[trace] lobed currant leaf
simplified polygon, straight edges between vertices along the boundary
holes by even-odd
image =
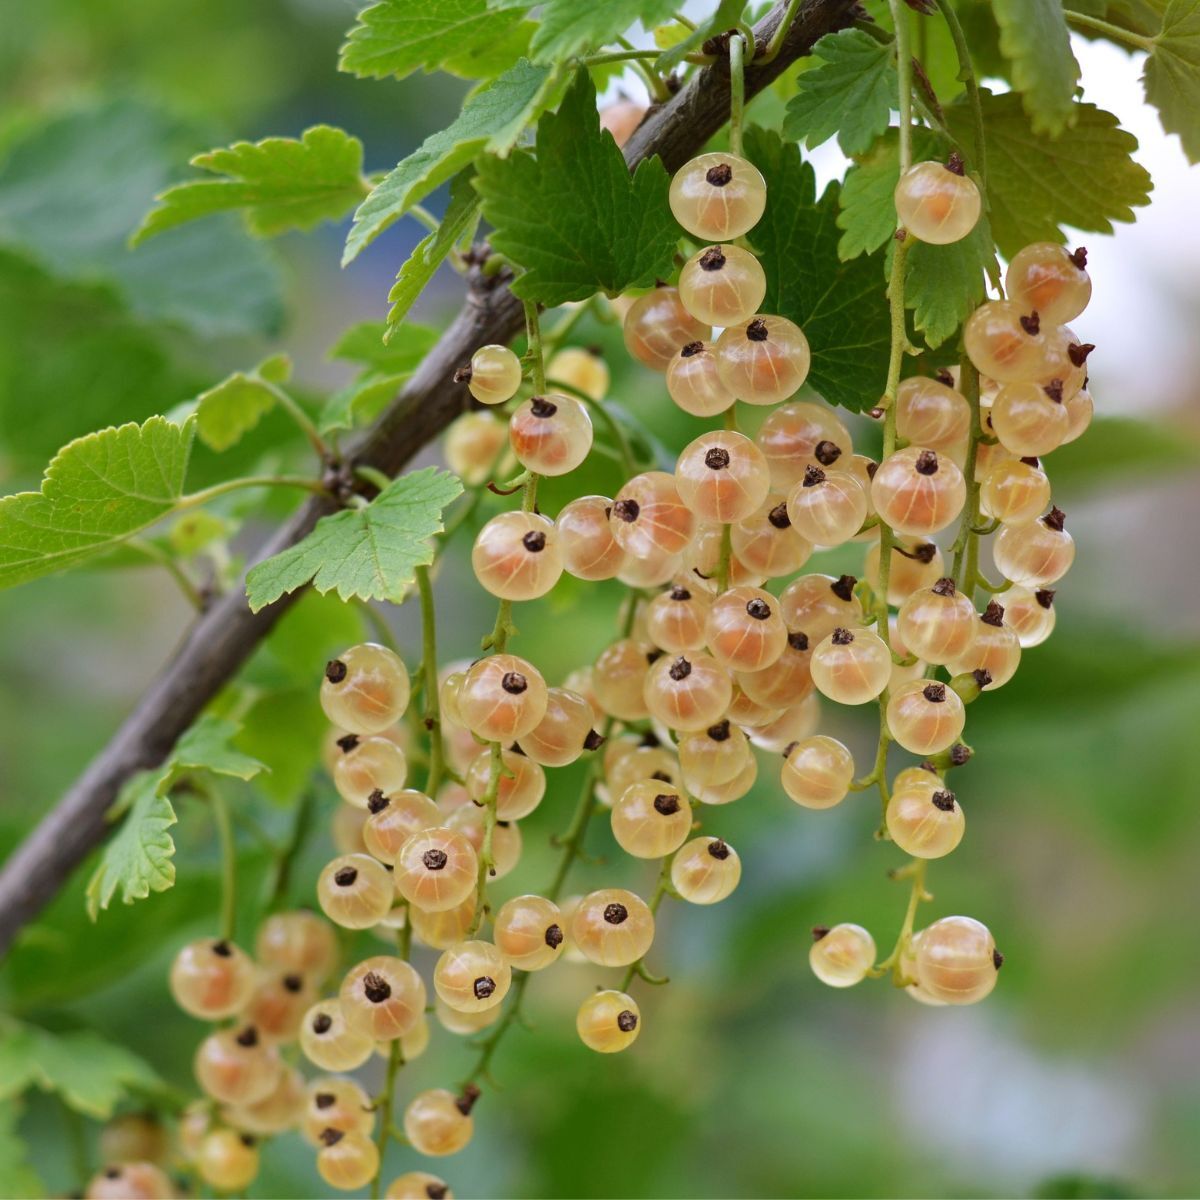
[[[838,257],[837,217],[839,186],[832,182],[818,201],[813,167],[801,161],[798,146],[785,143],[776,133],[751,126],[745,137],[747,157],[757,165],[767,181],[767,211],[750,235],[768,276],[764,310],[788,317],[803,329],[813,353],[809,384],[829,402],[860,412],[878,402],[881,381],[886,375],[890,338],[890,318],[882,287],[882,262],[875,255],[843,263]]]
[[[845,261],[864,253],[871,253],[881,249],[896,232],[897,222],[894,194],[899,175],[897,131],[890,128],[847,173],[839,197],[840,210],[836,219],[837,226],[844,231],[839,241],[838,254]],[[924,157],[917,149],[920,132],[914,129],[914,153]]]
[[[540,23],[533,35],[530,46],[531,56],[535,62],[546,63],[562,62],[577,54],[598,48],[613,42],[639,20],[647,29],[671,19],[678,4],[671,0],[606,0],[602,3],[582,3],[578,0],[548,0],[542,6]],[[532,0],[521,0],[517,4],[504,3],[505,8],[517,7],[527,9],[533,6]],[[493,10],[502,6],[492,5]]]
[[[1147,60],[1143,79],[1147,100],[1157,108],[1164,131],[1179,135],[1185,154],[1191,164],[1200,161],[1200,0],[1168,0],[1163,13],[1161,29],[1154,38],[1154,48]]]
[[[848,29],[822,36],[811,52],[823,64],[804,71],[796,78],[796,93],[788,104],[783,128],[786,138],[805,141],[811,150],[836,135],[840,146],[846,154],[862,153],[887,128],[898,85],[892,45],[880,42],[861,30]]]
[[[195,427],[194,416],[177,425],[161,417],[152,417],[141,425],[129,424],[96,432],[69,443],[50,461],[40,491],[16,493],[0,499],[0,589],[69,568],[110,549],[169,513],[181,498]]]
[[[179,739],[169,758],[170,765],[176,771],[203,771],[248,781],[267,769],[261,761],[235,748],[234,741],[240,731],[239,723],[211,714],[204,714]]]
[[[368,505],[344,510],[321,519],[311,533],[297,544],[252,568],[247,577],[247,596],[254,612],[309,582],[320,594],[335,589],[340,598],[399,600],[413,580],[415,568],[433,562],[432,538],[442,530],[442,510],[463,491],[457,477],[431,467],[397,478]]]
[[[483,201],[483,214],[495,227],[489,243],[523,269],[511,288],[518,297],[552,305],[585,299],[601,290],[613,296],[629,288],[645,286],[671,271],[678,230],[667,204],[669,180],[657,157],[642,161],[632,175],[610,134],[599,127],[594,86],[586,71],[578,71],[557,112],[544,114],[538,125],[536,155],[520,150],[504,160],[489,156],[480,160],[476,184]]]
[[[1056,135],[1073,122],[1077,114],[1074,96],[1080,73],[1079,65],[1070,49],[1070,36],[1060,0],[994,0],[993,9],[999,28],[1000,50],[1007,60],[1014,90],[1020,94],[1034,132]]]
[[[292,230],[309,230],[325,220],[338,221],[364,196],[368,187],[362,176],[362,142],[337,128],[321,125],[307,129],[299,140],[272,136],[256,143],[242,142],[192,157],[191,164],[223,178],[193,180],[177,184],[155,196],[158,205],[147,214],[130,241],[135,246],[173,227],[220,212],[241,211],[252,234],[268,237]]]
[[[259,423],[262,417],[274,407],[277,398],[272,386],[286,381],[291,375],[291,360],[285,355],[277,355],[265,360],[250,372],[235,372],[197,397],[195,403],[198,436],[202,442],[214,451],[220,452],[230,448]]]
[[[514,147],[526,126],[554,99],[555,78],[551,69],[532,65],[523,58],[514,67],[468,96],[459,117],[447,128],[428,137],[417,150],[399,163],[370,193],[356,210],[343,257],[343,265],[353,260],[373,240],[415,204],[470,163],[484,149],[503,157]]]

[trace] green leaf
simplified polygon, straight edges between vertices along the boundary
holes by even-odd
[[[1147,100],[1157,108],[1163,128],[1169,133],[1178,134],[1189,163],[1200,162],[1200,0],[1169,0],[1164,11],[1161,31],[1154,38],[1154,48],[1146,63],[1144,83]]]
[[[557,113],[546,113],[538,123],[537,156],[519,150],[505,160],[489,157],[480,160],[476,185],[482,197],[484,214],[494,227],[489,243],[524,269],[511,288],[517,296],[551,306],[585,299],[600,290],[613,296],[631,287],[645,286],[671,271],[678,230],[667,203],[669,180],[657,157],[643,161],[631,176],[613,137],[599,127],[594,87],[586,71],[578,71]]]
[[[0,1200],[37,1200],[46,1195],[45,1186],[28,1161],[28,1148],[19,1134],[18,1129],[22,1106],[16,1101],[11,1100],[0,1107]],[[0,1057],[4,1056],[1,1042],[0,1044]]]
[[[169,799],[161,790],[170,777],[172,768],[169,762],[156,770],[139,772],[131,777],[122,788],[114,808],[124,814],[119,828],[105,845],[101,858],[90,879],[86,890],[88,913],[93,921],[106,909],[119,889],[123,903],[129,904],[170,888],[175,882],[174,842],[167,830],[178,821]]]
[[[515,66],[468,97],[458,118],[450,126],[426,139],[419,148],[397,165],[371,192],[356,211],[344,253],[343,264],[351,261],[372,241],[415,204],[470,163],[483,149],[504,156],[513,148],[524,129],[552,101],[554,77],[549,68],[533,66],[523,58]]]
[[[664,46],[664,52],[655,60],[654,68],[657,73],[666,76],[681,62],[686,55],[700,50],[706,40],[730,28],[741,18],[745,5],[745,0],[721,0],[716,9],[707,20],[701,21],[694,30],[688,31],[682,26],[668,26],[672,33],[677,28],[683,31],[684,36],[676,37],[673,43],[667,44],[659,38],[660,30],[655,30],[655,43]]]
[[[433,562],[432,537],[442,531],[442,510],[463,491],[457,477],[431,467],[397,478],[366,507],[348,509],[321,519],[311,533],[298,544],[252,568],[247,577],[247,596],[254,612],[309,582],[320,594],[335,589],[340,598],[400,600],[413,579],[415,568]]]
[[[47,469],[40,492],[17,493],[0,499],[0,589],[68,568],[88,558],[103,553],[173,510],[181,496],[194,430],[194,418],[177,425],[161,417],[152,417],[140,426],[132,423],[81,437],[60,450]]]
[[[437,340],[439,332],[431,326],[408,323],[391,341],[385,341],[387,326],[381,322],[361,322],[347,329],[327,356],[332,359],[354,363],[381,372],[404,374],[412,372]]]
[[[172,227],[219,212],[242,211],[251,232],[267,238],[291,230],[307,230],[326,220],[340,220],[362,198],[367,186],[362,176],[362,142],[339,129],[323,125],[306,129],[300,140],[274,137],[254,143],[244,141],[192,157],[191,164],[223,178],[194,180],[174,185],[155,197],[157,204],[146,216],[131,240],[134,246]]]
[[[234,748],[233,742],[241,729],[236,722],[210,714],[204,714],[179,739],[170,757],[170,762],[175,771],[203,771],[248,781],[267,769],[262,762]]]
[[[581,52],[601,47],[614,41],[638,20],[648,29],[671,18],[677,6],[676,0],[605,0],[601,3],[577,0],[550,0],[542,7],[541,22],[533,36],[531,49],[534,62],[551,63],[563,61]]]
[[[184,514],[171,523],[167,533],[167,543],[172,553],[185,558],[191,557],[215,543],[226,541],[236,532],[237,524],[202,507]]]
[[[402,265],[388,296],[390,307],[387,318],[385,340],[389,342],[395,338],[411,308],[457,241],[471,228],[479,206],[479,199],[468,177],[469,171],[464,171],[451,182],[449,204],[438,229],[427,235],[414,249],[408,260]]]
[[[899,174],[897,131],[892,128],[848,171],[840,193],[840,209],[836,222],[843,232],[838,245],[839,257],[847,261],[864,253],[871,253],[883,247],[894,234],[897,227],[894,193]]]
[[[1028,242],[1066,240],[1060,226],[1111,234],[1114,221],[1133,222],[1134,208],[1149,203],[1150,175],[1130,156],[1137,147],[1137,138],[1120,128],[1115,116],[1090,104],[1076,103],[1073,126],[1056,139],[1035,133],[1016,93],[993,95],[984,92],[982,102],[988,157],[988,184],[992,229],[1001,252],[1009,258]],[[945,112],[954,135],[969,147],[972,143],[971,118],[966,104],[951,104]]]
[[[418,69],[430,72],[445,67],[471,74],[471,62],[500,40],[508,39],[523,20],[521,13],[508,10],[490,11],[485,0],[383,0],[361,11],[340,52],[339,69],[363,78],[405,77]]]
[[[905,307],[913,311],[915,327],[930,348],[936,348],[952,337],[962,323],[986,297],[985,272],[995,259],[990,228],[986,214],[981,216],[975,227],[967,237],[948,245],[933,245],[917,241],[910,247],[905,270]]]
[[[1070,36],[1060,0],[994,0],[993,9],[999,28],[1001,53],[1009,61],[1013,89],[1020,94],[1034,132],[1056,135],[1073,122],[1077,114],[1074,96],[1080,73],[1079,65],[1070,49]]]
[[[103,1120],[111,1116],[117,1104],[132,1088],[140,1091],[160,1089],[161,1081],[147,1063],[124,1047],[108,1041],[90,1029],[56,1034],[31,1025],[8,1021],[0,1028],[0,1099],[8,1101],[32,1086],[58,1095],[70,1108],[90,1118]]]
[[[273,385],[284,382],[290,377],[291,363],[287,355],[278,355],[266,360],[248,373],[236,372],[200,395],[196,401],[197,431],[201,441],[217,452],[224,451],[237,443],[276,403],[277,396]]]
[[[861,30],[849,29],[823,36],[811,51],[823,64],[804,71],[796,78],[796,94],[788,103],[783,135],[792,140],[805,140],[811,150],[836,134],[843,152],[851,155],[866,151],[875,139],[887,128],[898,85],[892,45],[881,43]]]
[[[860,412],[877,404],[886,377],[890,340],[890,319],[884,295],[884,277],[880,256],[863,257],[850,262],[839,261],[837,219],[839,188],[831,183],[818,202],[815,197],[815,178],[811,165],[802,163],[797,145],[786,143],[774,132],[752,127],[746,131],[746,153],[766,178],[768,199],[765,214],[751,236],[761,255],[768,282],[764,311],[778,313],[796,322],[804,331],[812,351],[811,386],[830,402]]]

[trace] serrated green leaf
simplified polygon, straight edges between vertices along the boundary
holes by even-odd
[[[64,569],[108,550],[170,512],[181,497],[194,432],[194,417],[180,425],[154,416],[140,426],[132,423],[81,437],[60,450],[47,469],[40,492],[17,493],[0,499],[0,589]]]
[[[400,334],[389,342],[385,340],[387,328],[384,322],[359,322],[348,329],[328,353],[328,358],[357,364],[381,372],[406,374],[414,370],[439,336],[438,331],[431,326],[407,323]]]
[[[683,26],[672,25],[665,27],[673,32],[677,28],[682,31],[683,36],[674,37],[672,41],[665,43],[659,38],[660,29],[655,30],[656,44],[664,47],[664,52],[655,61],[654,70],[664,76],[670,73],[683,59],[686,55],[700,50],[706,40],[733,27],[741,17],[745,6],[745,0],[721,0],[716,9],[707,20],[701,21],[694,30],[689,31]]]
[[[899,174],[897,132],[892,128],[848,171],[839,196],[840,208],[836,223],[843,231],[838,248],[839,257],[845,260],[878,250],[895,234],[897,223],[894,193]]]
[[[204,714],[178,740],[169,761],[176,771],[203,771],[248,781],[267,769],[262,762],[234,748],[233,742],[241,729],[236,722],[210,714]]]
[[[798,146],[784,142],[777,133],[752,127],[746,131],[746,155],[760,168],[767,182],[767,210],[751,236],[761,256],[768,282],[763,311],[782,314],[803,328],[813,353],[809,384],[827,400],[855,411],[864,411],[877,403],[885,382],[891,331],[880,255],[843,262],[838,259],[838,185],[831,183],[818,202],[815,196],[815,176],[810,165],[801,161]]]
[[[400,269],[388,297],[390,305],[386,323],[385,341],[392,342],[411,308],[457,241],[470,229],[479,209],[479,199],[469,179],[469,171],[465,170],[451,182],[449,203],[438,229],[427,235],[416,247]]]
[[[994,0],[993,9],[999,28],[1000,51],[1008,61],[1014,90],[1021,94],[1025,110],[1035,132],[1056,135],[1073,122],[1077,112],[1073,97],[1081,70],[1070,48],[1070,36],[1060,0]]]
[[[909,249],[905,272],[905,307],[913,312],[915,327],[930,348],[936,348],[952,337],[962,323],[986,297],[985,272],[995,259],[990,228],[986,214],[981,216],[974,229],[965,238],[948,245],[933,245],[917,241]]]
[[[516,295],[551,306],[585,299],[601,290],[613,296],[631,287],[644,286],[670,271],[679,232],[667,204],[668,176],[658,158],[645,159],[631,176],[613,137],[599,128],[594,87],[586,71],[578,71],[557,113],[546,113],[538,123],[537,156],[519,150],[506,159],[482,158],[476,184],[482,198],[484,216],[495,227],[489,242],[523,269],[511,288]]]
[[[11,1098],[6,1104],[0,1106],[0,1200],[39,1200],[47,1194],[44,1184],[28,1161],[28,1148],[18,1132],[18,1125],[22,1109],[21,1103]],[[5,1056],[0,1042],[0,1060]]]
[[[525,59],[468,97],[459,116],[449,127],[428,137],[416,151],[403,160],[376,186],[358,208],[346,244],[342,264],[352,261],[368,244],[419,201],[466,166],[484,149],[504,157],[514,147],[522,132],[552,100],[554,76],[550,68],[533,66]]]
[[[648,29],[671,18],[677,5],[676,0],[606,0],[602,3],[582,2],[578,0],[549,0],[542,6],[541,21],[531,41],[531,55],[535,62],[546,63],[561,62],[579,53],[609,44],[639,20]]]
[[[331,395],[321,412],[318,424],[319,431],[324,434],[337,430],[350,429],[370,423],[399,392],[410,373],[394,374],[383,374],[373,371],[365,371],[352,382]]]
[[[254,612],[309,582],[321,594],[335,589],[339,597],[398,601],[413,580],[415,568],[433,562],[432,538],[443,529],[442,510],[463,491],[457,477],[431,467],[397,478],[366,507],[348,509],[320,519],[313,531],[298,544],[252,568],[247,577],[247,596]]]
[[[123,903],[129,904],[171,887],[175,882],[174,842],[168,831],[178,820],[169,798],[160,791],[169,778],[172,768],[169,762],[156,770],[137,772],[122,787],[114,809],[124,814],[118,829],[105,845],[101,858],[90,879],[86,891],[88,913],[93,921],[107,908],[119,889]]]
[[[823,36],[811,51],[823,64],[804,71],[796,78],[796,95],[788,102],[783,134],[791,140],[805,140],[812,149],[836,134],[842,150],[849,155],[865,152],[888,125],[898,86],[892,46],[878,41],[861,30],[849,29]]]
[[[214,451],[221,452],[236,444],[275,405],[277,398],[273,385],[285,381],[290,375],[291,364],[287,356],[279,355],[266,360],[250,372],[235,372],[197,397],[196,404],[197,431],[200,439]]]
[[[108,1041],[91,1030],[57,1033],[27,1024],[7,1021],[0,1029],[0,1099],[10,1100],[31,1086],[56,1094],[72,1109],[94,1119],[105,1119],[111,1116],[117,1104],[132,1089],[155,1090],[161,1087],[161,1080],[146,1062],[124,1047]]]
[[[367,186],[362,176],[362,143],[338,128],[322,125],[306,129],[299,140],[272,136],[256,143],[241,142],[192,157],[191,164],[223,178],[194,180],[174,185],[155,197],[157,205],[146,216],[131,240],[134,246],[172,227],[219,212],[242,211],[251,232],[267,238],[291,230],[308,230],[325,220],[340,220],[364,196]]]
[[[1153,39],[1154,47],[1146,62],[1144,84],[1147,100],[1157,108],[1164,130],[1179,135],[1186,156],[1192,164],[1200,161],[1200,0],[1169,0],[1164,11],[1161,31]]]
[[[521,13],[509,10],[489,10],[486,0],[382,0],[362,10],[340,51],[339,69],[363,78],[405,77],[417,70],[431,71],[452,66],[461,71],[486,54],[494,43],[508,39],[523,20]]]
[[[1115,116],[1090,104],[1076,104],[1073,125],[1056,139],[1035,133],[1016,93],[993,95],[983,92],[982,102],[988,157],[988,188],[992,229],[1001,252],[1009,259],[1026,244],[1038,241],[1063,242],[1062,224],[1086,231],[1112,233],[1113,222],[1133,222],[1134,208],[1148,204],[1152,185],[1148,173],[1130,156],[1137,147],[1137,138],[1120,128]],[[972,143],[971,118],[965,103],[948,106],[946,116],[954,135],[969,147]]]

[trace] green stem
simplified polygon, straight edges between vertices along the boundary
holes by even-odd
[[[314,422],[293,397],[279,385],[256,376],[256,381],[271,394],[279,405],[299,428],[323,462],[330,462],[333,456],[329,446],[321,436]]]
[[[382,492],[392,484],[393,480],[383,472],[366,464],[361,464],[354,468],[355,474]]]
[[[649,67],[638,52],[638,56],[633,61],[636,68],[643,77],[654,101],[660,103],[668,99],[670,94],[664,81],[653,68]],[[614,40],[627,51],[635,51],[634,47],[624,38],[620,37]],[[652,56],[657,58],[658,54]]]
[[[606,408],[604,403],[578,388],[561,380],[551,378],[547,381],[550,388],[559,390],[580,399],[600,420],[610,432],[616,444],[621,463],[628,477],[638,474],[638,467],[631,446],[625,433],[616,419]]]
[[[232,942],[235,937],[237,904],[236,857],[236,845],[227,802],[220,787],[210,784],[204,789],[211,807],[221,849],[222,877],[220,938]]]
[[[415,569],[421,608],[424,675],[425,679],[424,724],[429,734],[430,760],[425,792],[432,798],[437,796],[445,769],[445,752],[440,717],[440,702],[438,682],[436,624],[435,606],[428,567],[422,566]]]
[[[909,878],[912,882],[905,916],[899,935],[890,954],[870,972],[875,977],[882,977],[891,971],[894,985],[900,988],[914,982],[904,976],[903,959],[911,943],[916,914],[920,903],[933,898],[924,888],[928,860],[913,858],[907,866],[895,872],[892,877],[898,879]]]
[[[292,868],[306,841],[312,827],[316,803],[316,792],[311,787],[305,789],[298,802],[287,842],[279,849],[275,862],[271,887],[265,908],[270,911],[283,904],[287,896]]]
[[[953,551],[951,575],[957,587],[973,595],[973,569],[969,561],[971,548],[978,543],[974,527],[979,523],[979,485],[976,469],[979,441],[982,435],[982,423],[979,394],[979,374],[965,353],[960,360],[960,390],[968,402],[971,412],[970,435],[963,472],[967,487],[967,494]]]
[[[358,599],[357,606],[380,643],[395,652],[399,653],[399,647],[393,632],[381,614],[375,609],[370,601]]]
[[[249,476],[223,482],[197,492],[182,496],[176,503],[176,511],[199,506],[204,504],[220,496],[242,489],[264,487],[293,487],[324,495],[327,491],[320,482],[307,477],[287,476]]]
[[[384,1089],[377,1101],[377,1106],[380,1117],[380,1128],[377,1140],[379,1159],[379,1169],[372,1181],[371,1192],[372,1200],[380,1200],[384,1162],[388,1141],[392,1131],[392,1115],[395,1086],[398,1073],[404,1062],[401,1040],[397,1038],[392,1041],[390,1045]]]
[[[577,60],[579,65],[587,67],[623,61],[654,60],[660,57],[664,51],[657,49],[640,49],[633,48],[616,51],[607,51],[585,56]]]
[[[730,101],[729,138],[731,152],[739,156],[743,153],[742,129],[745,103],[744,68],[745,40],[741,35],[730,37],[729,45]]]
[[[523,305],[526,325],[528,352],[531,359],[532,381],[535,395],[545,393],[546,387],[543,344],[537,305],[534,301],[525,301]]]
[[[755,60],[756,64],[767,64],[771,62],[777,57],[781,50],[789,29],[800,6],[800,0],[789,0],[788,6],[783,15],[780,22],[762,54],[756,56]]]
[[[656,914],[664,898],[670,890],[670,876],[672,856],[662,858],[659,874],[654,891],[648,904],[650,911]],[[668,981],[650,975],[644,968],[644,955],[629,966],[618,988],[621,992],[627,992],[634,978],[639,975],[650,983],[664,983]]]
[[[1103,34],[1111,39],[1137,49],[1152,53],[1156,47],[1154,39],[1143,36],[1096,17],[1066,9],[1063,14],[1068,22]]]
[[[440,227],[440,220],[421,205],[410,205],[407,212],[430,232],[437,232]]]
[[[170,574],[189,603],[199,612],[204,606],[204,600],[197,588],[172,556],[150,541],[137,537],[127,539],[127,545],[132,549],[142,554],[150,561],[162,567]]]
[[[953,42],[959,64],[958,79],[964,83],[973,120],[975,148],[975,166],[980,182],[985,212],[987,208],[987,176],[986,143],[981,101],[978,83],[967,41],[952,0],[935,0],[945,20]],[[897,0],[890,0],[894,8]]]

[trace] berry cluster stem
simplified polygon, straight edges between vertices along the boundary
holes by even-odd
[[[661,867],[654,891],[648,903],[649,910],[656,915],[664,897],[671,892],[671,866],[673,855],[667,855],[661,861]],[[644,956],[630,964],[619,986],[620,991],[627,992],[635,977],[640,977],[648,983],[654,985],[661,985],[668,982],[667,978],[652,975],[644,966]]]
[[[895,986],[902,987],[907,986],[914,981],[904,976],[903,961],[911,944],[916,915],[920,903],[932,900],[932,896],[925,888],[927,860],[913,857],[907,865],[893,872],[892,878],[898,880],[909,879],[911,883],[910,892],[905,917],[896,941],[890,954],[870,971],[873,977],[882,977],[890,972]]]
[[[979,373],[965,353],[960,360],[960,390],[969,403],[971,414],[971,427],[966,459],[963,471],[966,482],[967,492],[958,534],[954,543],[951,574],[958,588],[973,597],[978,574],[979,514],[980,487],[976,469],[980,441],[983,436],[979,389]]]
[[[435,799],[445,772],[445,751],[441,723],[437,663],[436,614],[428,566],[416,567],[415,574],[421,605],[424,685],[424,724],[429,736],[429,766],[424,793]]]
[[[729,39],[730,100],[729,140],[731,153],[741,156],[743,152],[742,130],[744,115],[745,98],[744,61],[746,46],[746,38],[740,32]]]
[[[381,1193],[384,1159],[389,1139],[392,1134],[392,1119],[395,1087],[398,1074],[405,1061],[400,1038],[391,1040],[383,1089],[377,1101],[377,1110],[379,1114],[380,1126],[377,1138],[377,1146],[379,1157],[379,1168],[372,1181],[371,1194],[372,1200],[379,1200]]]

